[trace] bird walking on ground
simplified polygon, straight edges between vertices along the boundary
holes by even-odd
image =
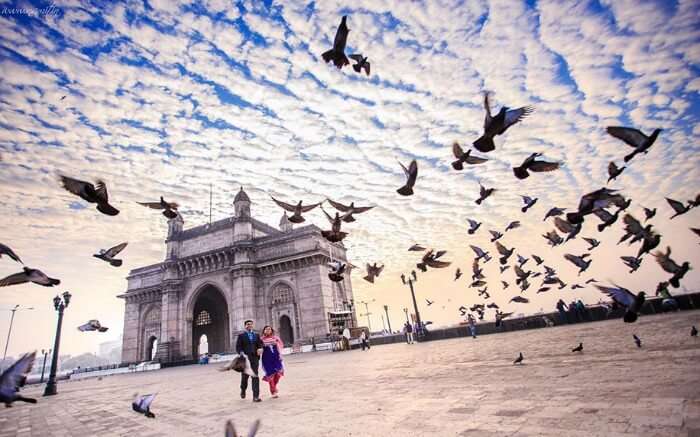
[[[36,351],[25,354],[3,372],[0,376],[0,403],[4,403],[6,407],[11,407],[13,402],[18,401],[29,403],[37,403],[37,399],[25,397],[19,394],[19,390],[25,385],[28,374],[30,373],[35,360]]]
[[[625,142],[629,146],[634,147],[634,151],[624,157],[624,162],[628,162],[635,156],[640,153],[648,153],[650,147],[653,145],[662,129],[655,129],[651,135],[647,136],[637,129],[627,127],[611,126],[606,129],[608,134]]]
[[[489,93],[484,93],[484,106],[486,114],[484,124],[484,134],[473,143],[476,149],[482,152],[489,152],[495,149],[495,145],[493,140],[494,136],[501,135],[512,126],[533,112],[534,108],[527,106],[511,110],[507,107],[502,107],[496,116],[492,117],[491,112],[489,98]]]
[[[646,295],[645,291],[641,291],[636,295],[629,290],[625,288],[615,285],[611,287],[596,285],[595,287],[610,297],[620,305],[626,307],[626,312],[623,319],[625,323],[632,323],[636,321],[645,301]]]
[[[347,16],[343,16],[340,25],[338,26],[334,41],[333,48],[323,53],[322,56],[323,60],[327,63],[333,60],[333,64],[339,69],[346,65],[349,65],[349,61],[345,53],[345,48],[349,31],[347,24]]]
[[[522,352],[520,352],[518,357],[517,357],[513,363],[514,364],[522,364],[522,363],[524,359]]]
[[[88,202],[97,204],[97,210],[106,215],[115,216],[119,214],[119,210],[110,205],[108,193],[106,185],[102,180],[97,180],[94,186],[92,183],[68,177],[63,175],[59,175],[61,183],[64,189]]]
[[[110,248],[109,250],[100,249],[99,254],[94,254],[93,256],[106,262],[115,267],[122,266],[123,260],[113,258],[116,256],[129,244],[125,242]]]
[[[540,153],[532,153],[529,157],[525,159],[521,165],[517,167],[513,167],[513,174],[519,179],[525,179],[529,177],[529,172],[550,172],[556,170],[560,167],[560,163],[540,160],[535,159],[543,155]]]
[[[0,244],[0,257],[1,259],[3,254],[7,256],[11,259],[17,262],[24,264],[16,253],[8,246],[1,243]]]
[[[583,344],[581,341],[580,344],[576,347],[572,349],[572,352],[582,352],[583,350]]]
[[[402,168],[407,179],[405,185],[396,190],[401,195],[405,196],[409,196],[413,194],[413,188],[416,182],[418,170],[416,161],[415,159],[410,162],[408,169],[403,164],[399,162]]]
[[[166,202],[162,195],[159,202],[135,202],[141,205],[149,208],[159,210],[163,210],[163,214],[166,218],[170,219],[174,219],[179,215],[177,210],[179,206],[176,202]]]

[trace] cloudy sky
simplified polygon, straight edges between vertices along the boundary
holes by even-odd
[[[451,268],[422,274],[416,287],[424,318],[443,326],[459,322],[458,306],[483,302],[465,276],[453,282],[454,267],[470,273],[473,243],[495,253],[487,229],[502,230],[510,220],[521,220],[523,227],[507,233],[501,242],[527,257],[537,253],[570,285],[593,277],[650,293],[667,276],[649,255],[632,275],[618,257],[635,254],[639,246],[615,245],[622,234],[621,222],[598,234],[596,217],[587,220],[581,235],[603,240],[588,271],[580,277],[562,254],[584,254],[588,245],[579,238],[552,250],[540,235],[555,227],[542,219],[551,206],[574,209],[581,195],[606,185],[608,162],[620,163],[630,149],[604,132],[607,125],[630,125],[649,133],[656,127],[665,128],[649,154],[637,156],[612,186],[634,200],[628,212],[643,218],[642,206],[659,208],[652,225],[663,235],[661,247],[672,246],[674,259],[700,266],[699,238],[688,229],[700,226],[698,209],[669,222],[672,212],[664,196],[686,201],[700,192],[700,9],[696,1],[476,1],[377,1],[198,1],[191,4],[152,0],[131,3],[58,1],[49,9],[50,2],[1,3],[0,10],[0,241],[13,247],[27,264],[63,281],[57,290],[28,284],[1,289],[0,308],[31,305],[36,309],[16,314],[8,355],[52,345],[56,315],[51,300],[57,291],[70,290],[75,298],[66,312],[62,351],[73,354],[96,350],[99,342],[116,338],[122,330],[124,303],[115,297],[125,291],[128,270],[163,260],[167,225],[162,216],[133,202],[155,200],[161,195],[181,204],[187,227],[208,222],[210,182],[214,186],[213,220],[231,216],[236,189],[243,185],[251,198],[254,217],[276,226],[282,211],[268,197],[314,202],[327,198],[377,206],[348,227],[347,245],[352,263],[381,262],[387,266],[374,286],[362,280],[362,272],[352,272],[356,300],[368,300],[373,329],[381,326],[380,306],[387,303],[395,330],[411,297],[397,276],[414,268],[417,255],[406,250],[413,242],[448,251]],[[493,108],[533,105],[536,112],[498,138],[487,163],[457,172],[450,167],[452,141],[468,145],[479,136],[483,123],[482,95],[491,90]],[[493,300],[507,310],[529,313],[551,308],[558,298],[596,303],[603,296],[594,289],[534,294],[540,280],[532,280],[528,305],[506,303],[515,291],[513,269],[499,276],[496,259],[484,267]],[[56,179],[59,172],[86,180],[104,178],[120,215],[109,218],[63,190]],[[324,64],[319,54],[330,48],[341,16],[347,14],[350,31],[347,53],[365,53],[372,65],[371,77]],[[510,169],[534,151],[564,164],[561,170],[517,182]],[[121,269],[111,267],[90,255],[125,240],[129,242]],[[397,160],[406,163],[418,161],[419,177],[412,198],[395,193],[405,180]],[[106,334],[80,333],[74,328],[92,317],[111,328]],[[475,205],[480,183],[500,190],[480,206]],[[5,258],[0,261],[0,277],[16,272],[19,265]],[[700,275],[696,269],[687,275],[682,285],[696,291]],[[523,215],[520,194],[539,198],[536,205]],[[319,209],[308,214],[309,221],[325,228],[328,224]],[[474,236],[467,235],[467,217],[484,223]],[[11,312],[1,311],[0,330],[4,343]],[[513,284],[504,292],[501,278]],[[426,296],[437,303],[425,308]]]

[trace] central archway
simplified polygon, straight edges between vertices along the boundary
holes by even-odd
[[[290,345],[294,343],[294,335],[292,326],[290,318],[286,315],[282,315],[280,318],[279,323],[280,337],[285,345]]]
[[[229,330],[228,309],[226,301],[219,289],[211,285],[207,285],[199,294],[193,307],[192,322],[192,337],[195,341],[192,342],[192,356],[199,356],[200,339],[205,335],[208,353],[222,353],[230,350],[228,335]]]

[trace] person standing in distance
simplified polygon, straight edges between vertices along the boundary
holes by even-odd
[[[244,332],[238,335],[236,345],[236,352],[241,355],[245,354],[250,362],[252,368],[256,375],[252,380],[253,402],[260,402],[259,384],[259,379],[258,374],[260,357],[263,351],[264,345],[259,335],[253,331],[254,322],[251,320],[246,320],[244,323],[245,328]],[[241,394],[240,392],[241,399],[245,399],[249,375],[242,371],[241,376]]]

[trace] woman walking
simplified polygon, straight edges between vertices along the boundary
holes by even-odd
[[[264,326],[261,339],[264,345],[262,356],[262,364],[265,375],[262,380],[269,382],[270,392],[273,398],[278,398],[278,392],[277,385],[284,373],[282,357],[283,343],[279,337],[274,333],[274,329],[270,326]]]

